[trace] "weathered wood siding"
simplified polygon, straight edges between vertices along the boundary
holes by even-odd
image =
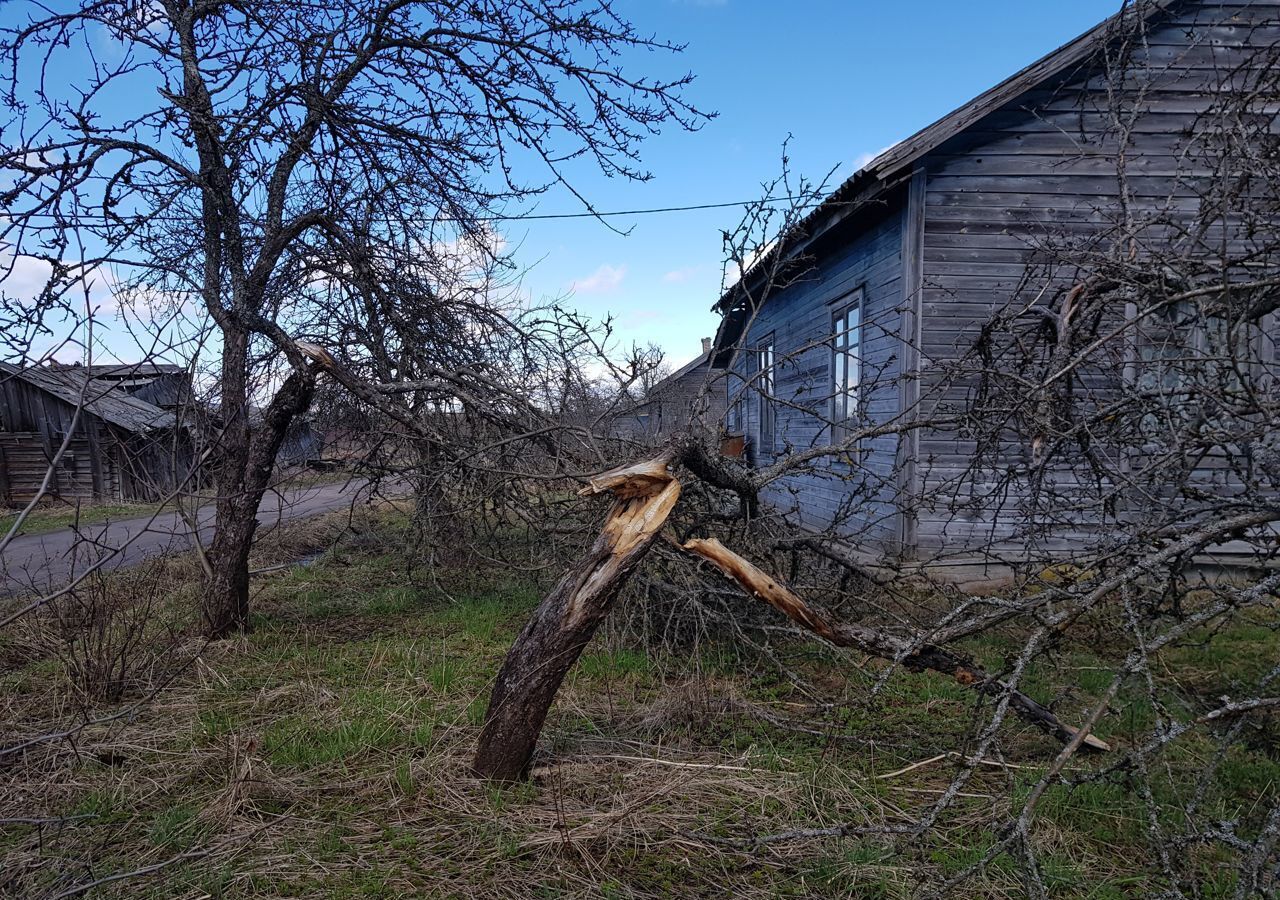
[[[979,123],[926,158],[921,367],[925,394],[946,366],[971,348],[982,324],[1001,308],[1030,299],[1049,285],[1080,278],[1079,271],[1041,271],[1049,247],[1068,238],[1079,248],[1095,234],[1100,242],[1120,220],[1119,145],[1104,78],[1095,66],[1067,83],[1035,91]],[[1250,3],[1195,3],[1155,25],[1129,66],[1130,85],[1143,84],[1141,99],[1131,89],[1121,94],[1135,114],[1125,155],[1126,182],[1136,210],[1184,209],[1189,222],[1199,208],[1193,180],[1211,173],[1198,154],[1206,126],[1202,118],[1226,83],[1239,83],[1248,71],[1236,72],[1258,48],[1280,43],[1280,0]],[[1015,553],[1025,538],[1018,525],[1027,521],[1022,497],[1009,491],[1009,483],[970,469],[976,446],[956,433],[931,432],[920,435],[917,484],[922,493],[917,540],[922,556],[962,553],[982,546]],[[971,397],[972,383],[961,379],[939,400],[961,405]],[[1009,461],[1025,460],[1030,448],[1012,445],[1001,449]],[[1094,534],[1108,524],[1097,519],[1077,523],[1081,534]]]
[[[48,496],[64,500],[159,500],[187,479],[195,456],[185,429],[161,429],[142,436],[107,423],[85,408],[77,418],[75,406],[17,377],[0,378],[0,503],[14,505],[27,503],[37,495],[51,463],[69,430],[74,432],[49,481]]]
[[[725,427],[726,397],[725,372],[710,368],[710,362],[705,360],[687,371],[679,371],[656,385],[643,402],[617,419],[614,425],[614,433],[623,438],[643,443],[655,444],[672,435],[690,430],[710,436],[718,436]]]
[[[748,458],[761,467],[794,452],[831,443],[832,350],[830,345],[833,312],[855,292],[862,291],[861,347],[864,421],[882,421],[899,413],[903,196],[898,196],[871,222],[816,255],[815,269],[799,282],[771,295],[747,330],[741,346],[754,349],[772,335],[775,364],[774,436],[772,446],[760,445],[760,394],[750,389],[740,406],[741,418],[736,420],[748,440]],[[861,468],[827,460],[810,470],[777,482],[764,498],[777,510],[810,527],[824,527],[834,521],[856,542],[881,551],[897,547],[901,525],[896,502],[895,457],[899,454],[897,437],[867,440],[860,448]],[[757,378],[749,354],[738,353],[732,373],[754,386]],[[736,379],[729,379],[731,397],[739,390]]]
[[[47,470],[66,434],[74,428],[74,433],[50,481],[50,494],[68,500],[119,497],[119,473],[109,456],[105,457],[101,449],[112,440],[100,420],[85,410],[76,418],[75,407],[18,378],[0,379],[0,462],[4,467],[4,502],[14,504],[29,502],[37,493]]]

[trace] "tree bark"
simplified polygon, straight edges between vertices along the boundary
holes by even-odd
[[[619,593],[660,532],[680,494],[680,484],[669,472],[670,454],[649,461],[618,469],[594,479],[580,494],[614,493],[615,502],[596,541],[588,552],[545,597],[510,649],[494,686],[473,765],[478,776],[511,782],[525,778],[547,713],[564,678],[612,606]]]
[[[206,555],[210,566],[210,574],[205,587],[202,608],[206,635],[213,639],[222,639],[249,629],[249,557],[257,524],[256,505],[252,511],[234,516],[224,525],[220,524]]]
[[[270,484],[276,457],[294,418],[309,407],[314,392],[315,376],[310,370],[295,370],[284,382],[268,407],[256,432],[235,424],[223,431],[234,442],[244,442],[227,454],[230,462],[241,461],[239,466],[226,466],[218,487],[217,514],[214,538],[207,554],[211,574],[205,585],[202,608],[206,634],[211,638],[220,639],[249,629],[249,557],[258,524],[256,517],[261,500]]]

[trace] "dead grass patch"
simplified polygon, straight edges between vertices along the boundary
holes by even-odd
[[[706,642],[657,658],[616,637],[590,645],[552,711],[531,783],[503,789],[475,780],[468,769],[493,674],[539,591],[485,571],[457,572],[445,595],[398,551],[408,520],[396,513],[365,521],[360,545],[335,538],[346,526],[320,522],[264,553],[324,544],[333,548],[313,565],[266,575],[255,582],[255,632],[215,646],[188,646],[189,660],[165,692],[121,718],[85,727],[74,741],[43,745],[0,766],[0,818],[40,820],[0,824],[0,892],[39,898],[107,874],[161,866],[149,875],[100,887],[102,897],[627,897],[903,897],[965,869],[998,840],[998,828],[1057,748],[1039,733],[1011,726],[1001,742],[1003,765],[982,765],[938,826],[923,836],[859,833],[909,824],[941,797],[967,753],[975,696],[945,678],[899,674],[873,695],[874,664],[805,645],[774,647],[794,674],[822,687],[822,703],[771,667],[746,668],[739,653]],[[1048,794],[1035,835],[1047,881],[1058,896],[1127,896],[1158,883],[1138,796],[1118,779]],[[6,674],[0,714],[23,732],[76,713],[55,657],[30,651]],[[1242,816],[1274,799],[1280,768],[1264,751],[1244,749],[1221,795],[1222,816]],[[1253,631],[1239,635],[1238,652],[1202,656],[1197,677],[1214,686],[1252,669],[1275,646]],[[1047,697],[1062,691],[1065,672],[1083,704],[1104,681],[1080,675],[1101,666],[1081,648],[1070,647],[1035,688]],[[998,855],[967,889],[970,896],[1021,897],[1016,861]],[[1194,774],[1208,748],[1189,743],[1169,758],[1169,777],[1158,782],[1174,810],[1178,780]],[[1131,697],[1104,726],[1118,745],[1152,713]],[[1207,895],[1221,861],[1208,853],[1202,862]],[[92,715],[111,714],[129,705],[98,702]],[[997,641],[972,649],[999,658]]]

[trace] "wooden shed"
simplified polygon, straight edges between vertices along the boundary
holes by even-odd
[[[35,497],[68,433],[71,437],[55,468],[47,490],[50,497],[66,500],[157,500],[186,481],[195,459],[188,430],[173,413],[128,394],[116,380],[95,378],[91,368],[76,365],[16,366],[0,362],[0,501],[8,505],[24,504]]]
[[[191,372],[183,366],[168,363],[146,362],[100,364],[84,367],[83,371],[96,381],[113,383],[130,396],[169,411],[192,409],[193,398]]]

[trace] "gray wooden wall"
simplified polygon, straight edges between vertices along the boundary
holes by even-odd
[[[978,330],[996,311],[1080,280],[1080,270],[1046,267],[1055,247],[1069,246],[1077,258],[1092,249],[1104,253],[1124,214],[1118,199],[1121,183],[1117,175],[1120,142],[1107,94],[1108,82],[1095,67],[1062,85],[1043,88],[1002,110],[926,158],[922,316],[922,368],[926,395],[948,363],[972,347]],[[1211,175],[1201,142],[1212,135],[1203,116],[1232,72],[1260,47],[1280,42],[1280,0],[1264,0],[1250,4],[1198,3],[1155,26],[1128,66],[1124,109],[1133,114],[1125,157],[1132,212],[1139,216],[1177,209],[1189,224],[1199,209],[1196,180]],[[917,542],[922,556],[964,554],[980,547],[1014,555],[1029,548],[1027,528],[1036,525],[1022,506],[1027,486],[971,470],[976,444],[954,433],[926,432],[920,437],[918,465],[922,498]],[[1054,540],[1061,549],[1094,539],[1114,524],[1096,514],[1055,532]],[[960,406],[972,399],[973,381],[956,380],[940,401]],[[1029,448],[1010,445],[1003,459],[1014,464],[1025,461]],[[1169,232],[1151,231],[1153,242]]]
[[[878,221],[859,232],[855,238],[820,254],[810,275],[770,297],[751,324],[742,343],[745,348],[756,348],[767,335],[773,334],[776,369],[774,446],[759,445],[760,396],[750,391],[742,407],[750,458],[758,465],[767,465],[785,454],[831,443],[830,412],[832,350],[829,345],[833,312],[855,291],[863,291],[862,351],[865,413],[868,421],[883,421],[899,412],[899,329],[901,320],[902,212],[900,199],[884,209]],[[826,460],[811,470],[778,482],[763,498],[779,510],[810,527],[824,527],[837,519],[851,538],[881,549],[897,543],[900,525],[895,496],[896,437],[864,441],[860,449],[861,467]],[[750,360],[740,353],[734,364],[734,375],[752,379]],[[741,389],[730,381],[731,395]]]
[[[75,433],[56,470],[50,485],[51,494],[68,500],[118,497],[120,489],[119,471],[107,447],[111,440],[100,420],[85,410],[76,421],[75,407],[19,378],[0,378],[0,453],[4,470],[3,496],[0,501],[15,504],[29,502],[37,493],[47,470],[65,435],[75,423]]]
[[[865,289],[864,351],[868,419],[880,422],[910,405],[917,391],[923,396],[922,411],[962,408],[973,399],[974,381],[941,377],[971,347],[980,327],[999,310],[1081,277],[1080,269],[1042,268],[1053,246],[1102,249],[1120,218],[1117,134],[1107,98],[1107,84],[1094,63],[1011,102],[921,160],[910,194],[902,190],[877,223],[834,230],[817,253],[814,277],[774,295],[751,324],[741,345],[751,348],[773,333],[777,366],[776,438],[774,445],[751,448],[755,464],[765,465],[794,450],[830,443],[831,433],[814,412],[829,410],[831,351],[820,343],[830,335],[832,305],[852,289]],[[783,512],[815,527],[850,514],[842,528],[867,548],[898,549],[930,559],[984,550],[1012,554],[1028,550],[1023,488],[998,471],[1024,460],[1028,448],[1013,441],[999,447],[987,470],[973,468],[976,445],[956,431],[933,430],[900,443],[896,437],[867,442],[862,449],[865,478],[836,462],[781,482],[768,498]],[[1196,142],[1205,137],[1203,116],[1228,72],[1258,47],[1280,43],[1280,0],[1192,4],[1155,28],[1130,64],[1128,88],[1142,85],[1140,114],[1130,122],[1126,177],[1137,208],[1184,210],[1189,221],[1199,204],[1186,178],[1209,175],[1194,168]],[[1112,523],[1086,516],[1057,536],[1064,548],[1105,531]],[[751,441],[758,436],[759,398],[751,394],[744,405],[742,429]],[[739,355],[733,374],[750,378],[750,362]],[[921,380],[898,377],[918,364]]]
[[[67,500],[159,500],[186,480],[195,455],[186,431],[168,429],[141,436],[110,425],[86,409],[75,419],[75,406],[21,379],[12,377],[0,379],[0,503],[16,505],[29,502],[37,493],[66,433],[75,425],[73,437],[59,461],[49,485],[49,497]]]

